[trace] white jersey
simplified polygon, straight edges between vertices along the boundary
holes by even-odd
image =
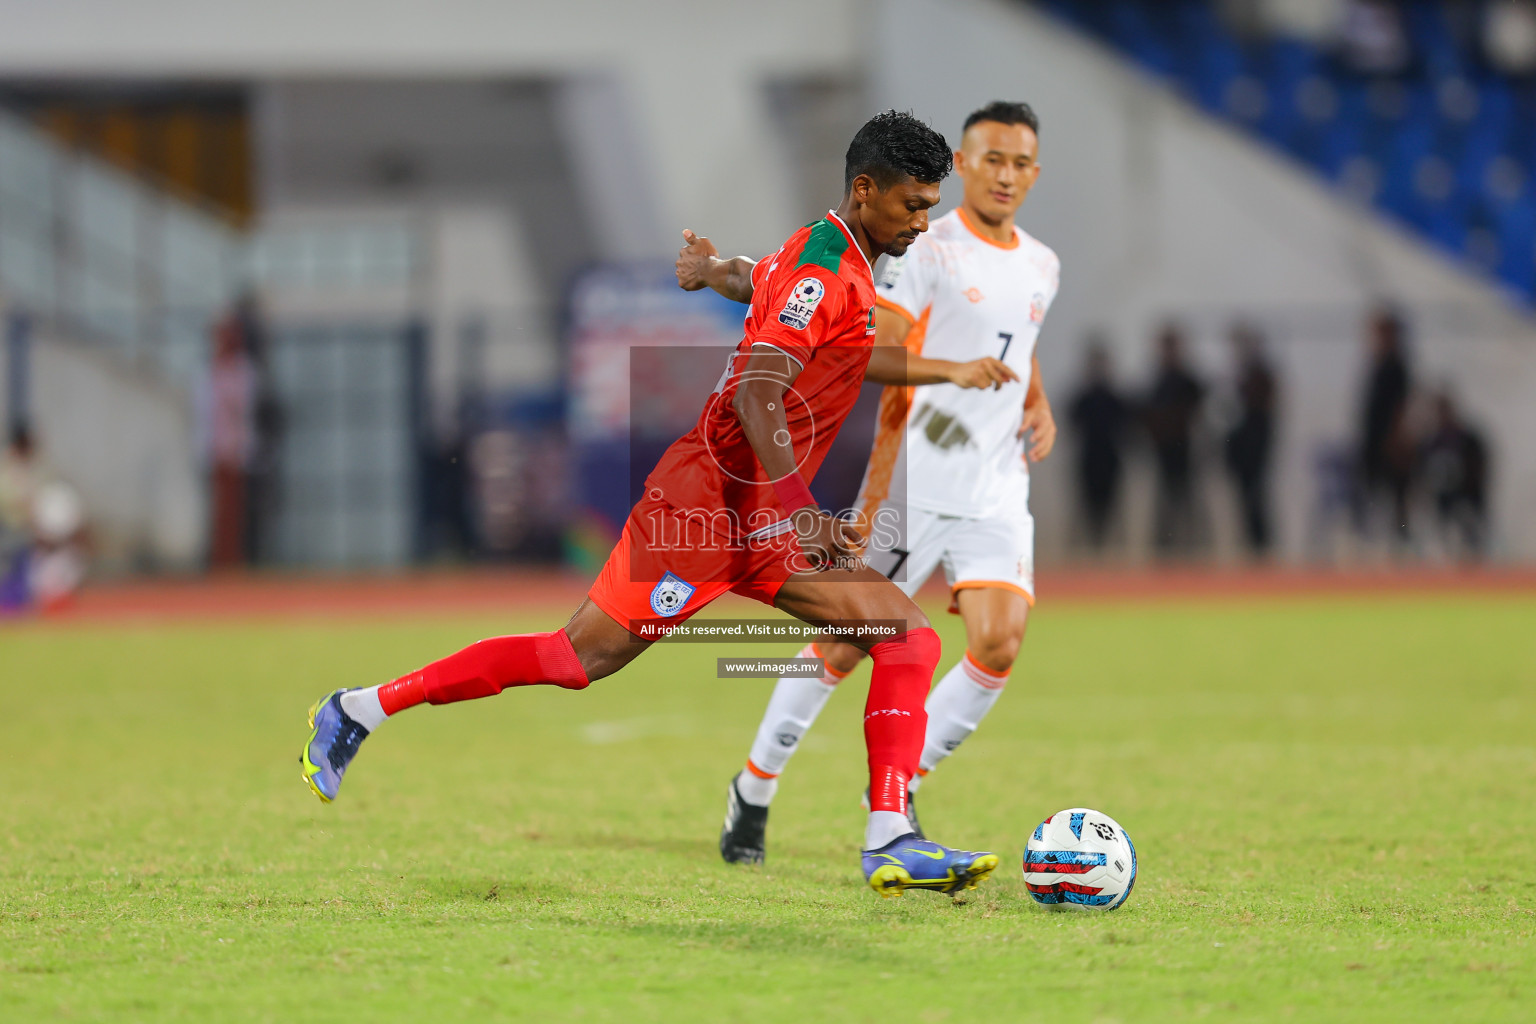
[[[1015,226],[1012,246],[986,239],[973,229],[962,210],[957,209],[935,221],[901,258],[891,260],[877,286],[877,302],[913,322],[906,341],[908,349],[925,357],[964,362],[990,355],[1002,359],[1021,379],[994,390],[966,389],[947,383],[908,388],[888,387],[882,398],[878,431],[861,493],[861,507],[868,516],[889,496],[902,494],[909,506],[942,515],[983,518],[1009,512],[1027,513],[1028,477],[1023,440],[1018,437],[1038,333],[1059,285],[1060,260],[1052,250]]]

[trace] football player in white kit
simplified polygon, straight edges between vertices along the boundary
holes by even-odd
[[[1001,694],[1023,638],[1033,595],[1033,520],[1028,508],[1029,462],[1047,456],[1057,431],[1040,377],[1035,341],[1058,287],[1060,263],[1056,253],[1014,225],[1014,214],[1038,178],[1038,120],[1027,104],[998,101],[969,115],[954,161],[965,191],[961,206],[935,221],[902,258],[891,260],[877,285],[876,346],[905,347],[871,363],[865,379],[886,383],[873,450],[858,500],[868,538],[867,561],[913,595],[942,564],[951,592],[951,610],[963,616],[968,650],[928,695],[925,747],[911,791],[973,732]],[[756,863],[764,858],[767,813],[779,776],[834,689],[865,655],[852,645],[819,641],[800,651],[800,657],[824,659],[822,677],[783,677],[773,693],[744,768],[732,779],[720,848],[727,862]],[[713,246],[689,233],[677,267],[684,288],[708,285],[733,298],[750,298],[750,260],[713,260]],[[923,835],[911,799],[906,803],[913,830]]]

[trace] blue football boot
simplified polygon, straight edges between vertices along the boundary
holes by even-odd
[[[304,781],[324,803],[335,799],[347,767],[356,754],[362,741],[369,735],[368,730],[345,713],[340,698],[347,689],[338,689],[315,704],[308,713],[312,732],[301,754]]]
[[[974,888],[998,866],[999,859],[995,854],[954,850],[912,834],[907,834],[876,850],[864,851],[862,855],[863,870],[870,886],[883,897],[901,896],[905,890],[913,888],[948,893]]]

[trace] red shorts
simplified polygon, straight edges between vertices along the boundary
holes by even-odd
[[[772,605],[781,586],[796,572],[808,569],[792,530],[759,540],[732,540],[726,532],[709,529],[709,523],[696,516],[687,520],[667,503],[647,497],[634,507],[619,539],[588,595],[594,604],[633,633],[649,638],[641,628],[682,622],[728,591]]]

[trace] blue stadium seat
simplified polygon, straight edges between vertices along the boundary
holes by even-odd
[[[1352,81],[1335,82],[1338,95],[1338,113],[1326,126],[1319,139],[1314,161],[1327,176],[1336,180],[1351,161],[1366,150],[1367,104],[1365,87],[1361,83]]]
[[[1177,73],[1184,82],[1189,93],[1207,111],[1220,115],[1227,115],[1227,98],[1233,82],[1250,72],[1247,55],[1234,37],[1222,26],[1209,5],[1201,0],[1180,0],[1175,9]]]
[[[1500,279],[1529,296],[1536,288],[1536,202],[1528,185],[1524,195],[1503,210],[1495,226],[1495,234],[1499,243],[1501,257],[1496,271]]]
[[[1474,120],[1464,126],[1451,125],[1443,138],[1445,155],[1456,163],[1459,189],[1469,194],[1480,194],[1484,189],[1489,168],[1506,150],[1513,110],[1511,91],[1501,82],[1488,82],[1479,87],[1479,112]]]
[[[1261,61],[1262,74],[1270,97],[1269,111],[1259,124],[1259,131],[1283,147],[1287,147],[1298,131],[1301,115],[1298,103],[1298,91],[1303,81],[1317,74],[1321,61],[1317,49],[1297,40],[1275,39],[1266,46]]]
[[[1432,155],[1436,128],[1436,119],[1433,114],[1433,98],[1427,86],[1415,85],[1407,89],[1406,111],[1385,140],[1386,145],[1382,154],[1383,180],[1377,201],[1388,210],[1410,221],[1418,203],[1414,181],[1426,158]]]
[[[1412,51],[1410,67],[1399,77],[1370,79],[1345,71],[1327,54],[1303,40],[1277,37],[1256,41],[1239,40],[1221,20],[1215,0],[1035,0],[1038,5],[1123,51],[1133,60],[1181,89],[1205,110],[1248,127],[1334,181],[1355,180],[1361,168],[1374,175],[1375,206],[1455,254],[1471,257],[1531,302],[1536,296],[1536,117],[1536,83],[1511,81],[1491,71],[1478,53],[1476,8],[1451,8],[1440,0],[1402,0],[1403,25]]]
[[[1112,40],[1154,73],[1171,77],[1177,67],[1171,43],[1166,5],[1145,0],[1112,0],[1105,5],[1108,9],[1108,26]]]
[[[1408,0],[1402,7],[1406,32],[1419,69],[1430,77],[1436,79],[1466,74],[1467,64],[1460,52],[1450,24],[1445,17],[1443,6],[1438,0]]]

